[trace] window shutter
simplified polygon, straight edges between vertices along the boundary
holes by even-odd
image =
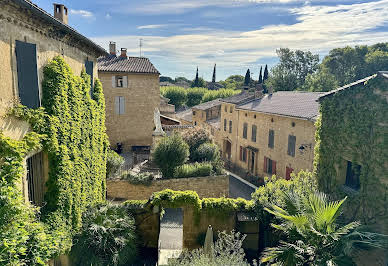
[[[295,149],[296,137],[291,135],[289,135],[288,138],[288,147],[287,154],[294,157],[295,155]]]
[[[128,88],[128,81],[127,76],[123,76],[123,86],[124,88]]]
[[[276,176],[276,161],[273,160],[272,163],[272,174],[275,174]]]
[[[115,88],[116,86],[116,77],[114,76],[112,76],[112,88]]]
[[[116,96],[115,99],[115,112],[116,114],[120,114],[120,96]]]
[[[125,98],[121,96],[120,99],[120,114],[124,114],[125,112]]]
[[[247,150],[248,149],[244,148],[244,162],[248,161],[247,160]]]
[[[21,103],[29,108],[36,108],[40,107],[39,85],[38,81],[37,62],[36,45],[34,44],[18,41],[16,41],[16,51],[17,67],[18,87],[18,91]]]
[[[240,161],[242,161],[242,147],[240,145]]]
[[[263,172],[265,172],[266,174],[267,170],[267,157],[264,157]]]

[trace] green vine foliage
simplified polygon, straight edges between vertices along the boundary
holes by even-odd
[[[90,95],[90,77],[83,71],[80,77],[74,76],[70,68],[61,57],[55,57],[44,69],[44,79],[42,84],[43,94],[43,108],[32,110],[20,105],[9,113],[30,123],[32,130],[20,141],[11,140],[0,133],[0,265],[44,265],[49,259],[70,249],[73,236],[80,228],[82,224],[82,214],[87,207],[105,201],[105,186],[107,149],[109,145],[105,128],[105,105],[101,82],[96,80],[92,95]],[[41,209],[25,204],[20,182],[25,174],[24,161],[27,154],[41,149],[48,154],[49,162],[49,179],[46,183],[47,189],[45,196],[46,205]]]
[[[317,122],[314,170],[318,180],[320,190],[333,194],[338,198],[342,198],[347,195],[349,199],[345,207],[345,213],[350,221],[358,219],[367,224],[373,224],[388,214],[388,188],[386,180],[388,171],[387,166],[388,151],[387,130],[386,122],[388,115],[388,108],[386,96],[388,89],[388,80],[382,77],[376,76],[364,84],[357,85],[350,89],[343,90],[323,99],[320,105],[321,118]],[[346,159],[361,165],[360,182],[361,187],[359,191],[350,194],[343,189],[346,173]]]

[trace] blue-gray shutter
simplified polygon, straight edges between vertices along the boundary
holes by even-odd
[[[90,95],[92,95],[93,91],[93,65],[94,67],[93,61],[88,61],[87,59],[85,62],[85,69],[87,74],[90,75],[91,80],[90,89]]]
[[[37,61],[36,45],[34,44],[18,41],[16,41],[16,53],[17,65],[18,87],[19,95],[21,104],[34,109],[40,107],[39,86],[38,82]]]

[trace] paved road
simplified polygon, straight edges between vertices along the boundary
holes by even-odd
[[[228,172],[227,172],[229,176],[229,197],[232,198],[236,198],[240,197],[249,200],[251,199],[251,195],[257,188],[256,186],[252,184],[238,176],[232,173]]]

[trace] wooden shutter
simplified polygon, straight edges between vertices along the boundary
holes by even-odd
[[[93,89],[93,70],[94,64],[93,66],[93,61],[90,61],[86,60],[85,63],[85,69],[86,73],[90,76],[91,80],[90,89],[90,95],[92,95]]]
[[[276,161],[273,160],[272,163],[272,174],[276,175]]]
[[[239,158],[240,156],[240,161],[242,161],[242,154],[243,150],[242,152],[242,146],[240,146],[240,154]]]
[[[267,173],[267,157],[264,157],[263,172]]]
[[[248,161],[247,160],[247,150],[245,147],[243,151],[244,151],[244,162]]]
[[[269,148],[273,148],[274,146],[274,132],[273,130],[269,130],[269,134],[268,145]]]
[[[124,88],[128,88],[128,80],[127,76],[123,76],[123,86]]]
[[[256,125],[252,125],[252,134],[251,138],[252,142],[256,142],[257,127]]]
[[[289,167],[286,167],[286,180],[289,180],[291,178],[291,174],[293,171],[293,169]]]
[[[16,52],[17,66],[18,86],[18,90],[21,104],[34,109],[40,107],[39,85],[38,80],[37,64],[37,60],[36,45],[34,44],[18,41],[16,41]]]
[[[293,157],[295,156],[295,149],[296,137],[291,135],[289,135],[288,138],[288,147],[287,154]]]
[[[125,112],[125,98],[121,96],[120,97],[120,114],[124,114]]]
[[[116,114],[120,114],[120,96],[116,96],[115,99],[115,112]]]
[[[112,76],[112,88],[115,88],[116,86],[116,77],[114,76]]]

